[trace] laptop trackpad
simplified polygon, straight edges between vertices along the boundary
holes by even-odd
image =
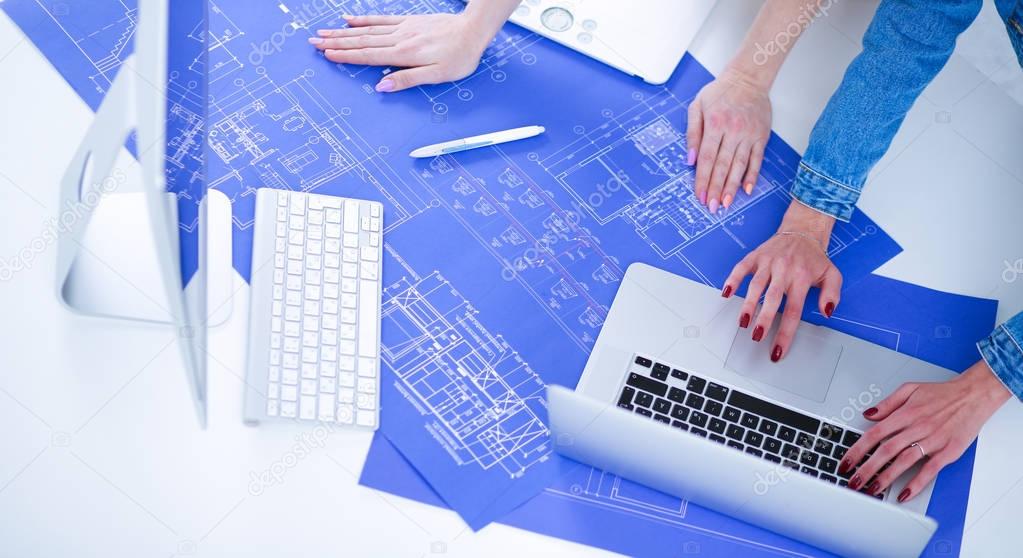
[[[802,327],[798,332],[785,357],[777,363],[771,362],[769,357],[773,344],[766,339],[759,343],[752,341],[748,329],[738,329],[725,362],[726,367],[757,384],[765,384],[817,402],[825,401],[843,349],[842,345],[826,340],[810,328]]]

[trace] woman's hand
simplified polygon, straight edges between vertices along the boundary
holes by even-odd
[[[878,444],[871,457],[857,468],[849,483],[850,488],[859,489],[865,485],[868,493],[875,494],[885,489],[904,472],[919,461],[923,460],[923,466],[898,496],[898,501],[903,502],[917,495],[938,473],[942,468],[958,459],[978,435],[982,426],[1011,395],[982,359],[958,377],[942,383],[906,383],[875,407],[865,410],[864,417],[877,423],[848,450],[839,467],[841,473],[847,472]],[[878,475],[880,468],[890,462],[889,466]]]
[[[826,249],[834,223],[834,218],[793,201],[788,209],[778,232],[737,264],[725,282],[722,295],[727,298],[737,289],[747,275],[753,274],[740,314],[739,325],[744,328],[750,327],[760,296],[764,294],[763,305],[755,317],[752,339],[759,342],[770,329],[784,295],[786,304],[771,354],[771,360],[777,362],[787,352],[799,324],[806,296],[812,286],[820,286],[819,310],[829,318],[839,302],[842,279],[841,274],[827,256]]]
[[[749,195],[757,180],[771,126],[771,105],[768,95],[768,85],[736,70],[726,70],[720,77],[705,86],[689,106],[687,141],[687,165],[696,164],[695,192],[698,199],[714,214],[720,207],[729,208],[741,184]]]
[[[310,43],[324,52],[327,59],[339,63],[380,66],[393,66],[406,68],[386,75],[376,86],[378,92],[393,92],[424,84],[432,84],[457,80],[468,76],[477,68],[481,55],[496,31],[475,21],[467,11],[457,14],[438,14],[403,16],[344,16],[349,28],[317,31],[319,37],[310,38]]]

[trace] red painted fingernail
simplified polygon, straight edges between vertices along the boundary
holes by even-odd
[[[732,294],[733,290],[732,286],[727,284],[723,290],[721,297],[728,298]]]
[[[843,459],[840,464],[839,467],[839,473],[843,473],[843,474],[847,472],[851,469],[851,462],[848,460]]]
[[[778,362],[782,355],[782,349],[779,344],[775,346],[771,354],[771,360],[774,362]]]
[[[830,318],[831,317],[834,310],[835,306],[833,302],[828,302],[826,305],[825,309],[825,313],[828,318]]]
[[[754,330],[752,335],[752,339],[757,342],[761,341],[764,333],[764,327],[758,325]]]
[[[854,490],[860,489],[859,488],[862,483],[862,480],[859,474],[855,474],[849,482],[849,487]]]
[[[743,313],[740,320],[740,327],[744,328],[748,327],[750,323],[751,317],[749,313]]]
[[[900,503],[905,501],[909,496],[911,492],[910,489],[906,488],[902,490],[897,499]]]
[[[872,407],[863,412],[864,417],[871,417],[877,414],[878,410],[876,407]]]
[[[880,483],[876,480],[872,482],[871,482],[867,488],[867,492],[873,494],[879,491],[880,487]]]

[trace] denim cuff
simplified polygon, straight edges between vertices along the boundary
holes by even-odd
[[[801,160],[791,191],[792,196],[798,201],[811,208],[831,216],[843,222],[848,222],[851,218],[857,201],[860,195],[860,191],[849,186],[841,183],[810,167]]]
[[[1013,337],[1005,325],[1000,325],[986,338],[976,344],[984,360],[998,378],[1009,391],[1019,399],[1023,400],[1023,347],[1018,340]]]

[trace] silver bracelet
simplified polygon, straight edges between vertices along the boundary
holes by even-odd
[[[775,235],[793,236],[797,236],[809,240],[821,250],[823,254],[827,257],[827,251],[825,247],[821,244],[819,240],[808,234],[798,231],[778,231]]]

